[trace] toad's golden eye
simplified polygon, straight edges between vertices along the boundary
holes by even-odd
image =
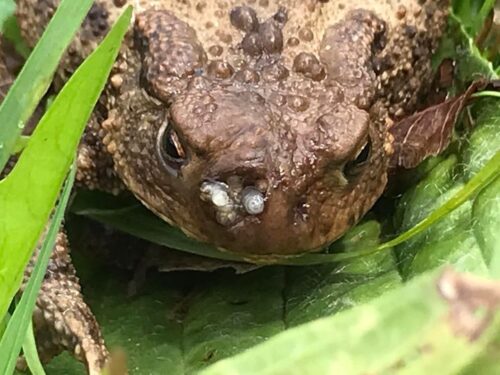
[[[344,174],[347,176],[352,176],[358,174],[359,168],[363,166],[369,159],[371,154],[372,144],[370,138],[368,140],[358,153],[355,159],[347,162],[344,168]]]
[[[157,146],[158,152],[163,164],[169,172],[175,175],[178,175],[180,169],[188,160],[187,154],[183,145],[177,133],[167,121],[161,128],[158,135]]]

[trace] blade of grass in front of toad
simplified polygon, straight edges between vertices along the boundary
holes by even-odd
[[[16,51],[22,56],[26,59],[29,55],[31,51],[22,37],[16,20],[14,14],[16,5],[14,0],[0,0],[0,35],[4,36],[8,40],[13,43]]]
[[[68,178],[61,195],[61,201],[57,206],[46,236],[41,247],[39,255],[31,276],[18,304],[12,316],[9,320],[7,327],[0,341],[0,373],[5,374],[11,374],[14,370],[19,353],[23,342],[27,336],[26,333],[31,321],[31,316],[39,289],[43,280],[57,233],[61,225],[67,203],[69,198],[75,175],[75,168],[73,167]],[[27,353],[32,356],[34,353]],[[31,356],[30,358],[31,363],[33,363]]]
[[[29,369],[32,375],[45,375],[45,371],[38,355],[38,353],[34,334],[32,321],[28,316],[29,323],[28,327],[26,331],[26,336],[22,347],[24,356]]]
[[[7,24],[12,17],[14,16],[15,8],[15,4],[13,0],[0,0],[0,34],[5,35],[6,33],[6,29],[8,28]]]
[[[51,21],[27,61],[18,77],[10,89],[8,94],[0,105],[0,171],[4,167],[13,150],[25,124],[31,115],[49,86],[54,72],[65,50],[79,27],[92,4],[92,0],[82,0],[78,1],[68,0],[62,0]]]
[[[0,206],[2,214],[0,218],[0,317],[5,315],[8,305],[18,289],[24,268],[46,224],[68,169],[72,162],[76,148],[86,123],[103,88],[117,54],[131,18],[131,8],[128,8],[123,14],[101,44],[78,69],[58,95],[36,128],[27,146],[21,155],[14,169],[0,184]]]

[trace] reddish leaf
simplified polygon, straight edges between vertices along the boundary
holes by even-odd
[[[403,167],[404,168],[413,168],[429,156],[437,155],[447,147],[451,140],[453,128],[460,113],[467,103],[473,93],[485,87],[485,81],[476,81],[470,85],[468,89],[462,95],[455,97],[416,113],[402,120],[390,128],[389,132],[394,138],[393,146],[394,150],[390,163],[391,168]]]

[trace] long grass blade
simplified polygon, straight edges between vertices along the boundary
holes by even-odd
[[[57,206],[45,238],[42,244],[38,258],[27,286],[8,324],[4,334],[0,342],[0,374],[10,374],[14,371],[17,359],[26,335],[27,329],[31,320],[31,315],[34,308],[39,289],[43,280],[55,241],[58,232],[62,222],[73,184],[76,169],[72,168],[63,189],[60,202]]]
[[[24,126],[50,85],[52,77],[63,54],[83,20],[93,2],[92,0],[62,0],[52,19],[39,42],[34,49],[8,94],[0,105],[0,170],[2,170],[13,151]]]

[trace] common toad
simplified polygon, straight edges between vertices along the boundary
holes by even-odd
[[[89,124],[79,150],[77,180],[80,186],[116,193],[127,189],[163,220],[182,229],[187,235],[225,250],[246,254],[291,254],[316,250],[334,241],[362,218],[383,192],[386,184],[393,139],[387,129],[398,120],[413,112],[432,80],[430,59],[444,30],[449,5],[447,0],[362,0],[354,2],[339,0],[234,0],[198,1],[135,0],[135,22],[126,39],[106,89]],[[79,294],[78,285],[54,276],[45,278],[52,288],[77,290],[62,297],[47,297],[44,288],[37,304],[35,327],[54,343],[42,349],[44,361],[63,349],[68,349],[86,363],[91,374],[98,374],[108,355],[93,316]],[[127,1],[96,1],[59,69],[57,80],[62,83],[105,34]],[[57,6],[58,0],[17,0],[17,13],[24,38],[33,46]],[[77,300],[78,312],[67,318],[61,306],[63,299]],[[67,250],[66,240],[61,232],[58,246]],[[54,275],[64,267],[53,266]],[[63,264],[70,264],[65,252]]]

